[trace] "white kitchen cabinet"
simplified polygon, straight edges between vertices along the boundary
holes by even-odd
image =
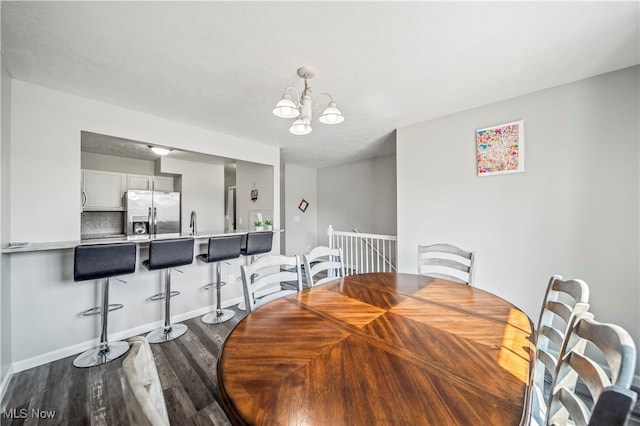
[[[129,174],[127,177],[127,190],[147,190],[151,189],[151,185],[150,176],[142,175],[136,175]]]
[[[170,191],[174,191],[174,181],[173,177],[138,175],[129,174],[127,177],[127,190],[147,190]]]
[[[82,185],[82,194],[83,210],[93,210],[120,211],[124,210],[124,194],[126,190],[126,175],[118,173],[90,170],[83,170]]]
[[[174,192],[174,177],[153,176],[153,189],[157,191],[165,191]]]

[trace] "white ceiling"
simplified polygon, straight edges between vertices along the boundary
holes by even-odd
[[[2,1],[2,57],[13,78],[281,147],[282,160],[294,164],[322,167],[394,152],[396,128],[640,63],[639,2],[185,2],[181,1],[157,2],[16,2]],[[309,82],[315,96],[329,91],[347,120],[336,127],[320,124],[315,113],[311,135],[294,137],[287,131],[291,120],[276,118],[271,111],[287,86],[303,87],[295,71],[302,65],[312,66],[318,74]]]

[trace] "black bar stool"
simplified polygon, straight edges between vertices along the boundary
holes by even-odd
[[[243,235],[243,241],[241,249],[241,254],[245,256],[250,256],[249,263],[253,263],[256,255],[271,252],[273,240],[273,232],[268,231],[266,232],[253,232]],[[237,306],[239,310],[246,310],[245,302],[242,302]],[[253,282],[254,275],[250,278]]]
[[[208,243],[208,250],[206,254],[201,254],[196,257],[201,261],[207,263],[216,263],[216,273],[217,279],[215,284],[217,297],[216,304],[216,310],[207,314],[202,317],[203,322],[209,324],[215,324],[227,321],[234,317],[235,312],[231,310],[221,308],[221,286],[227,284],[221,281],[221,261],[237,258],[240,256],[242,235],[233,235],[231,236],[210,237]],[[214,282],[203,287],[206,290],[213,288]]]
[[[116,359],[127,352],[129,348],[129,343],[121,341],[109,343],[107,338],[108,312],[123,308],[123,304],[109,304],[109,278],[135,272],[136,262],[136,244],[104,244],[76,246],[74,252],[74,282],[81,281],[103,279],[102,294],[102,307],[95,307],[81,313],[86,316],[91,315],[101,315],[101,328],[100,345],[84,352],[74,359],[73,365],[77,367],[90,367],[100,365]]]
[[[170,319],[170,302],[171,298],[181,294],[177,291],[171,292],[171,269],[180,266],[191,264],[193,262],[194,248],[194,241],[191,237],[187,239],[177,239],[155,240],[151,241],[149,245],[149,259],[144,261],[143,265],[149,270],[165,269],[165,292],[152,296],[150,300],[165,300],[165,325],[149,332],[146,336],[147,340],[151,343],[162,343],[173,340],[187,332],[187,326],[183,324],[171,324]]]
[[[254,232],[243,235],[243,241],[241,249],[241,254],[245,256],[251,256],[249,263],[253,263],[255,255],[260,254],[267,253],[272,250],[273,236],[273,232]]]

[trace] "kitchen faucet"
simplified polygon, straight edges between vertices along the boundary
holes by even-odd
[[[190,223],[191,235],[196,235],[197,231],[197,216],[195,211],[194,209],[191,213]]]

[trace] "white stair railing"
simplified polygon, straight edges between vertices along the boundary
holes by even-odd
[[[342,248],[343,256],[343,262],[346,275],[371,272],[395,272],[397,265],[397,236],[361,233],[354,229],[355,232],[335,231],[330,224],[327,231],[329,238],[329,247],[334,248]]]

